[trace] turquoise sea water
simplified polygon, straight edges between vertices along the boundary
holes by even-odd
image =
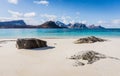
[[[119,37],[120,39],[120,29],[109,29],[95,30],[88,30],[74,29],[0,29],[0,38],[24,38],[29,37],[44,38],[66,38],[64,37],[69,38],[83,37],[86,36],[95,36],[110,37]]]

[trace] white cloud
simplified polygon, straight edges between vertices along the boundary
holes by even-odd
[[[11,19],[12,18],[4,17],[0,17],[0,20],[1,22],[6,21],[10,21]]]
[[[84,20],[80,22],[83,24],[87,24],[87,22],[88,21]]]
[[[97,23],[97,25],[100,25],[105,27],[109,27],[113,26],[113,23],[110,21],[99,20]]]
[[[7,11],[13,16],[11,17],[17,17],[15,18],[20,17],[23,15],[22,13],[10,10]]]
[[[34,18],[28,18],[22,17],[18,18],[10,17],[0,17],[0,21],[2,22],[7,21],[19,20],[23,20],[29,25],[37,25],[41,23],[39,20],[35,20]]]
[[[23,18],[24,21],[29,25],[39,25],[40,24],[39,20],[37,20],[33,18]]]
[[[76,15],[80,15],[80,12],[76,12]]]
[[[35,12],[23,13],[22,14],[19,12],[17,12],[9,10],[9,12],[11,15],[11,17],[0,17],[0,21],[5,21],[18,20],[24,20],[27,24],[32,25],[39,25],[44,22],[50,20],[52,20],[53,21],[57,19],[57,16],[56,15],[42,14],[39,16],[42,18],[38,19],[32,17],[36,16],[36,13]]]
[[[9,17],[0,17],[0,21],[5,22],[3,21],[7,21],[18,20],[26,20],[26,18],[22,18],[21,16],[21,18]]]
[[[44,0],[40,0],[38,1],[34,1],[34,3],[44,5],[48,6],[49,2],[50,1]]]
[[[120,19],[113,19],[115,20],[108,21],[104,21],[102,20],[98,21],[98,24],[102,24],[106,25],[104,24],[109,25],[120,25]]]
[[[18,0],[8,0],[8,2],[14,4],[18,4]]]
[[[62,16],[61,18],[62,22],[67,24],[68,23],[73,23],[75,21],[70,19],[72,18],[69,16]]]
[[[67,23],[69,23],[74,24],[75,22],[75,20],[72,20]]]
[[[36,16],[36,13],[35,12],[29,12],[31,13],[26,13],[25,12],[24,17],[32,17]]]
[[[37,14],[34,12],[23,13],[19,12],[10,10],[8,10],[8,14],[9,12],[12,16],[13,17],[17,18],[24,17],[33,17]]]
[[[23,13],[15,11],[9,10],[8,9],[8,13],[12,14],[11,15],[11,17],[0,17],[0,21],[5,21],[18,20],[23,20],[28,24],[33,24],[38,23],[35,19],[31,18],[37,15],[36,14],[35,12],[31,12]]]
[[[107,24],[107,22],[102,20],[100,20],[97,22],[99,25],[103,24]]]
[[[57,19],[57,16],[55,15],[46,14],[42,14],[39,16],[47,20],[52,20],[53,21]]]
[[[118,25],[120,25],[120,19],[116,19],[111,21],[113,22],[111,23]]]
[[[101,25],[109,28],[113,27],[111,28],[115,28],[120,27],[120,19],[114,19],[110,21],[106,21],[102,20],[98,21],[98,23],[96,24]]]

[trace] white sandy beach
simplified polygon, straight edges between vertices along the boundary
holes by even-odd
[[[0,76],[120,76],[120,61],[111,59],[102,59],[92,64],[90,64],[83,66],[75,67],[72,65],[76,62],[74,60],[66,59],[69,57],[80,51],[89,50],[93,50],[100,53],[104,54],[108,56],[112,56],[115,57],[120,58],[120,38],[107,38],[108,41],[104,42],[100,42],[89,44],[76,44],[72,43],[77,39],[43,39],[41,40],[46,40],[48,43],[48,48],[37,49],[29,50],[23,50],[25,49],[20,50],[15,47],[15,42],[11,41],[0,43]]]

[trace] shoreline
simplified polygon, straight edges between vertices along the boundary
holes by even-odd
[[[21,38],[31,38],[44,39],[77,39],[87,37],[93,36],[91,34],[90,36],[86,36],[76,37],[24,37],[12,38],[0,38],[0,40],[15,40]],[[111,39],[120,39],[120,37],[111,37],[99,36],[94,36],[96,37],[103,38],[108,39],[106,38]]]

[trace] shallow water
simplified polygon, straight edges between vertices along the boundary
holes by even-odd
[[[31,37],[50,38],[74,38],[78,37],[91,36],[110,37],[120,37],[120,29],[106,29],[92,30],[88,30],[74,29],[0,29],[0,38],[18,38]]]

